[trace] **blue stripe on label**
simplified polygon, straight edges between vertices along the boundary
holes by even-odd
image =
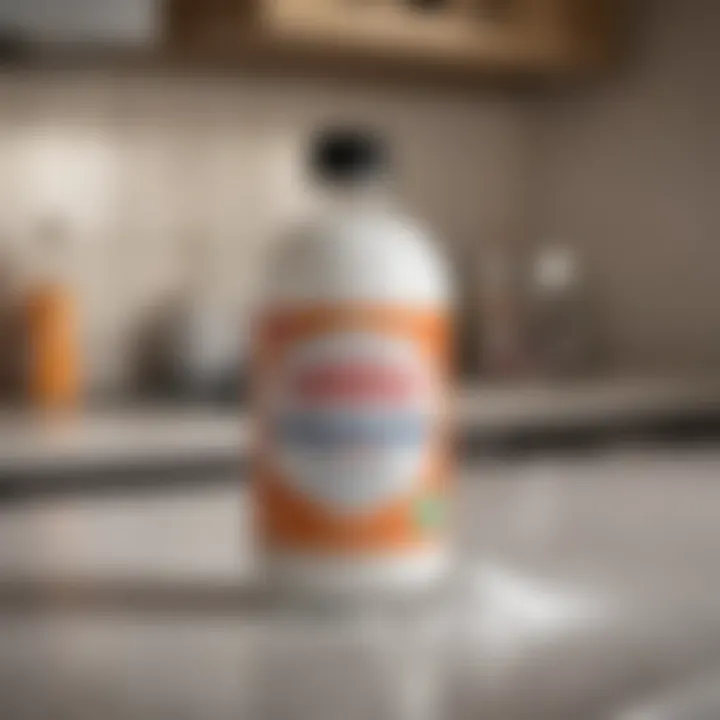
[[[403,447],[424,444],[429,434],[429,419],[417,413],[407,413],[392,415],[335,417],[313,413],[295,412],[278,418],[276,425],[276,436],[282,441],[295,445],[302,445],[312,449],[335,449],[354,446]]]

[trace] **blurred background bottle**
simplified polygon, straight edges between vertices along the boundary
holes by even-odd
[[[223,296],[218,279],[220,274],[219,257],[210,238],[205,233],[189,234],[184,243],[183,267],[177,294],[171,314],[170,332],[171,358],[170,362],[180,395],[190,400],[221,400],[226,395],[234,401],[235,378],[240,369],[238,355],[240,324],[227,298]]]
[[[530,282],[530,328],[533,364],[537,373],[543,376],[556,378],[581,376],[591,369],[594,340],[594,325],[592,321],[583,265],[579,256],[569,245],[556,241],[551,241],[539,247],[531,263]]]
[[[202,230],[185,231],[180,241],[180,266],[172,286],[141,330],[140,352],[140,389],[144,395],[173,402],[212,403],[236,403],[241,391],[243,344],[242,322],[234,303],[223,290],[220,280],[220,255],[209,233]]]
[[[517,252],[507,243],[490,242],[483,245],[479,252],[479,260],[476,259],[478,296],[478,310],[481,333],[480,369],[484,376],[491,379],[515,379],[527,374],[529,366],[525,321],[522,304],[521,281],[523,267]]]
[[[18,281],[14,259],[9,252],[5,251],[0,256],[0,400],[3,404],[14,403],[21,399],[24,385],[23,350],[23,324],[20,320],[18,309]]]
[[[30,401],[35,408],[50,410],[65,410],[77,407],[80,403],[82,390],[78,308],[77,301],[70,282],[68,270],[71,250],[69,228],[59,219],[46,219],[39,225],[35,239],[38,256],[38,270],[28,289],[26,303],[27,380]]]

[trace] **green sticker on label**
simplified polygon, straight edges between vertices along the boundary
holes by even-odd
[[[446,509],[445,502],[434,496],[421,499],[416,502],[414,509],[415,519],[418,524],[425,529],[436,529],[444,524],[446,516]]]

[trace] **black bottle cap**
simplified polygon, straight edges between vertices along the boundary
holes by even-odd
[[[338,128],[323,131],[317,134],[312,142],[310,164],[315,177],[323,182],[349,184],[371,180],[382,175],[385,171],[388,164],[388,153],[386,145],[379,135],[370,131]]]

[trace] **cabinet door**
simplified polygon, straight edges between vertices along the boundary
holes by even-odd
[[[93,43],[114,42],[141,43],[155,39],[157,31],[158,0],[1,0],[0,5],[0,29],[6,34],[15,33],[31,41],[57,43]]]
[[[418,58],[437,59],[471,66],[531,66],[533,62],[541,63],[564,50],[565,35],[568,29],[564,21],[564,8],[570,0],[260,0],[266,26],[283,39],[289,41],[330,45],[339,48],[358,48],[390,55],[404,54]]]
[[[354,46],[382,52],[440,55],[450,58],[470,57],[478,50],[502,53],[517,35],[517,28],[496,21],[487,22],[479,14],[475,15],[473,3],[466,0],[263,0],[262,4],[267,23],[278,35],[298,41],[328,43],[341,47]]]
[[[418,76],[435,69],[466,74],[493,70],[537,74],[577,72],[608,56],[607,49],[616,5],[626,0],[168,0],[166,33],[169,43],[197,55],[240,57],[247,48],[260,47],[266,55],[291,63],[304,58],[318,59],[330,69],[345,60],[348,68],[370,61],[367,65],[405,68]]]

